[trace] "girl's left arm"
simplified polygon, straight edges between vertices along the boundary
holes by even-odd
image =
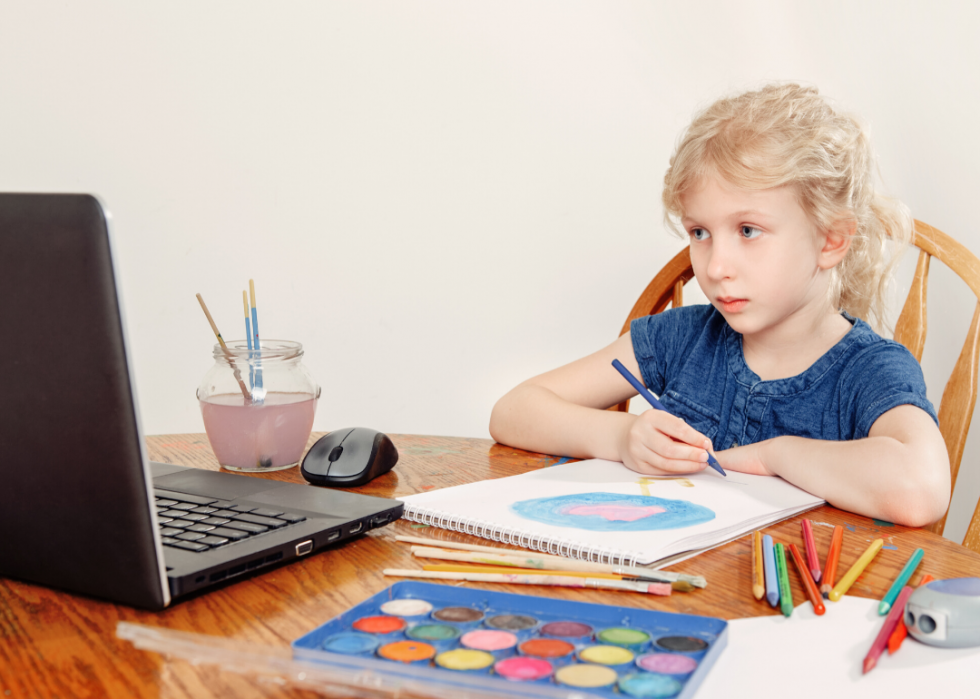
[[[902,405],[887,411],[874,422],[867,438],[850,441],[830,441],[788,436],[777,437],[763,442],[718,452],[716,455],[723,468],[764,475],[777,475],[805,490],[824,499],[835,507],[862,515],[912,527],[921,527],[938,520],[946,511],[950,498],[950,470],[948,454],[940,431],[930,416],[915,405]]]

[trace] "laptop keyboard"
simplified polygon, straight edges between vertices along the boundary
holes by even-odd
[[[306,520],[305,516],[264,507],[253,507],[245,505],[235,505],[214,499],[180,493],[157,490],[155,501],[163,545],[195,552],[202,552],[239,541],[270,531],[284,528]]]

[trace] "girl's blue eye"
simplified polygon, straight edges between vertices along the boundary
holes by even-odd
[[[693,228],[690,232],[691,237],[698,241],[702,241],[710,237],[710,233],[702,228]]]
[[[744,238],[749,239],[753,239],[758,237],[762,232],[758,229],[744,224],[741,228],[741,233]]]

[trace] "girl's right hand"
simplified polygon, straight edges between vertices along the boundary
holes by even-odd
[[[620,439],[619,450],[623,463],[632,470],[643,474],[688,473],[702,470],[707,466],[708,450],[712,448],[710,440],[681,419],[666,412],[652,409],[637,415]]]

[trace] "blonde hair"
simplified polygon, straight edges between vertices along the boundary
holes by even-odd
[[[853,116],[837,113],[815,89],[794,84],[777,84],[717,101],[697,114],[679,141],[665,176],[662,198],[668,227],[685,236],[678,220],[682,214],[681,196],[713,172],[737,187],[756,190],[795,185],[802,208],[821,231],[841,221],[853,221],[855,226],[848,253],[832,272],[830,292],[833,306],[863,319],[879,331],[886,329],[886,292],[891,273],[912,234],[912,220],[906,206],[877,192],[874,185],[875,158],[867,133]],[[888,237],[898,244],[895,254],[888,254]]]

